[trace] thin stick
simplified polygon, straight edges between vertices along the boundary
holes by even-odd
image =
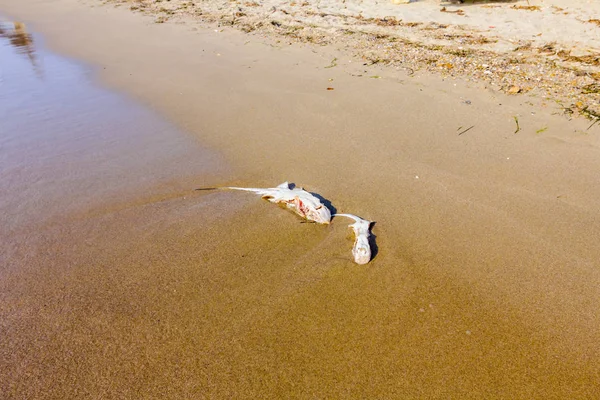
[[[471,126],[458,134],[458,136],[459,136],[467,132],[473,128],[474,128],[474,124],[473,126]]]
[[[514,116],[514,119],[516,123],[517,128],[515,132],[514,133],[514,134],[518,133],[521,129],[519,125],[518,117],[516,116]]]

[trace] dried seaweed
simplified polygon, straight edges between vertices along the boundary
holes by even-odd
[[[335,58],[331,61],[330,65],[323,67],[326,68],[332,68],[338,65],[337,62],[337,60],[339,59]]]

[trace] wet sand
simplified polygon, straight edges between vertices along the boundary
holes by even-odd
[[[343,55],[304,45],[288,46],[249,38],[237,32],[206,30],[192,24],[159,24],[123,9],[94,7],[71,0],[28,2],[1,0],[0,10],[43,33],[52,49],[95,65],[101,83],[131,96],[172,121],[222,161],[216,172],[201,161],[185,173],[178,164],[195,158],[184,153],[174,161],[148,154],[152,170],[142,192],[123,187],[89,196],[89,188],[54,180],[59,186],[50,206],[72,198],[74,193],[84,196],[76,207],[55,207],[48,218],[14,222],[14,230],[4,230],[1,293],[0,391],[13,398],[593,398],[600,389],[598,233],[599,188],[597,184],[598,129],[583,120],[568,121],[551,107],[533,107],[525,97],[509,97],[425,74],[410,77],[393,70],[355,64]],[[378,253],[370,265],[358,266],[351,261],[349,232],[345,219],[326,227],[301,223],[291,214],[242,192],[187,193],[196,186],[268,186],[291,180],[329,199],[339,212],[352,212],[374,221]],[[42,216],[49,205],[16,201],[3,210],[3,222],[29,211]],[[133,168],[109,181],[118,186],[142,176]],[[127,159],[142,140],[131,130],[132,147],[117,145]],[[79,164],[83,178],[95,176],[96,166]],[[42,188],[32,187],[29,196],[43,200]],[[325,69],[336,56],[338,66]],[[114,130],[98,126],[98,134]],[[111,152],[99,144],[100,155]]]

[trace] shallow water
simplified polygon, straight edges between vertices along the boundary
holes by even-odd
[[[145,190],[162,192],[184,188],[181,181],[216,172],[222,165],[216,156],[203,149],[192,139],[148,110],[137,105],[127,98],[99,87],[92,81],[90,68],[50,52],[43,47],[41,38],[29,32],[26,24],[6,22],[0,24],[0,217],[2,221],[0,233],[5,241],[11,231],[36,226],[69,212],[80,211],[115,201],[125,201]]]

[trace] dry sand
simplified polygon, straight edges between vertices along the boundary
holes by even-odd
[[[219,28],[210,30],[193,19],[161,24],[123,8],[93,7],[75,0],[34,1],[0,0],[0,11],[27,22],[46,37],[52,48],[97,65],[102,83],[130,94],[171,120],[226,159],[233,173],[222,179],[201,175],[193,185],[265,186],[291,180],[328,198],[340,212],[351,212],[376,221],[378,253],[368,266],[352,264],[346,220],[327,227],[301,224],[290,214],[238,192],[199,193],[180,201],[159,202],[149,193],[125,202],[99,198],[84,211],[58,213],[53,224],[37,227],[2,270],[0,390],[10,398],[592,398],[600,391],[599,230],[600,188],[597,184],[598,130],[583,119],[568,121],[558,106],[538,106],[529,98],[485,91],[466,81],[359,63],[346,53],[305,43],[288,44]]]
[[[600,118],[600,3],[588,0],[469,1],[459,5],[437,0],[421,0],[399,5],[384,1],[347,0],[341,1],[319,0],[288,1],[270,0],[260,2],[240,0],[223,1],[157,0],[106,0],[107,3],[123,6],[152,17],[156,23],[190,21],[212,23],[217,27],[233,27],[256,36],[276,36],[280,42],[308,42],[337,48],[365,63],[384,65],[411,72],[425,70],[451,77],[460,76],[510,94],[527,93],[536,97],[543,103],[559,104],[570,113],[581,113],[590,118]]]

